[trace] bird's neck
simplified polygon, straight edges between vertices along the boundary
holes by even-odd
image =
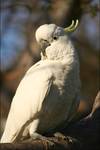
[[[75,60],[79,60],[75,57],[77,57],[77,52],[76,52],[74,47],[71,41],[67,39],[68,40],[64,39],[66,40],[61,40],[58,42],[53,43],[53,44],[46,49],[46,56],[43,56],[42,54],[42,60],[48,59],[49,60],[57,60],[63,62],[67,64],[69,63],[69,64],[74,62]]]

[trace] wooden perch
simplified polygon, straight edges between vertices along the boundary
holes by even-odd
[[[47,141],[39,140],[32,141],[32,139],[27,140],[22,143],[16,143],[8,144],[10,143],[4,144],[0,144],[0,150],[100,150],[100,145],[99,141],[100,129],[100,92],[99,92],[94,102],[93,108],[91,113],[89,115],[78,122],[72,124],[68,127],[67,128],[62,130],[61,132],[65,135],[65,138],[49,137],[47,138],[50,140],[54,143],[54,145],[50,145]],[[70,138],[67,137],[70,136]]]

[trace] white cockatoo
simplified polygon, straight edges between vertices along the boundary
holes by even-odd
[[[19,85],[16,92],[11,105],[10,111],[8,115],[7,121],[3,135],[1,139],[1,143],[6,143],[19,141],[29,136],[35,139],[42,137],[46,133],[52,132],[52,131],[57,129],[61,125],[66,124],[73,119],[76,113],[79,104],[80,96],[80,89],[79,66],[79,62],[78,58],[77,53],[70,39],[69,38],[67,33],[75,30],[79,21],[77,20],[74,26],[74,20],[71,25],[65,29],[54,24],[45,24],[39,27],[36,32],[36,41],[40,44],[42,48],[41,53],[41,60],[31,67],[26,73]]]

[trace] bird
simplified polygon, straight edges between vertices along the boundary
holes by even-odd
[[[65,28],[58,26],[54,24],[45,24],[38,27],[35,34],[37,43],[40,45],[41,60],[32,66],[31,66],[22,79],[19,85],[13,98],[8,116],[4,132],[1,138],[1,143],[11,143],[20,141],[29,137],[33,139],[39,139],[43,137],[47,133],[54,131],[59,127],[65,124],[67,125],[71,121],[72,121],[77,111],[79,105],[80,99],[80,71],[79,60],[77,52],[69,36],[69,33],[74,32],[78,25],[78,20],[72,20],[71,25]]]

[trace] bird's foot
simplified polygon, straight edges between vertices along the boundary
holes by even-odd
[[[70,136],[66,136],[59,132],[57,132],[53,135],[60,140],[65,140],[69,142],[70,143],[74,142],[73,141],[71,137]]]
[[[35,132],[36,133],[31,134],[31,138],[34,140],[42,140],[42,141],[47,143],[51,146],[54,146],[54,144],[51,140],[44,136],[42,136],[42,135]]]
[[[55,132],[57,133],[54,133],[54,135],[56,138],[65,140],[66,139],[66,135],[65,137],[62,133],[59,132]]]

